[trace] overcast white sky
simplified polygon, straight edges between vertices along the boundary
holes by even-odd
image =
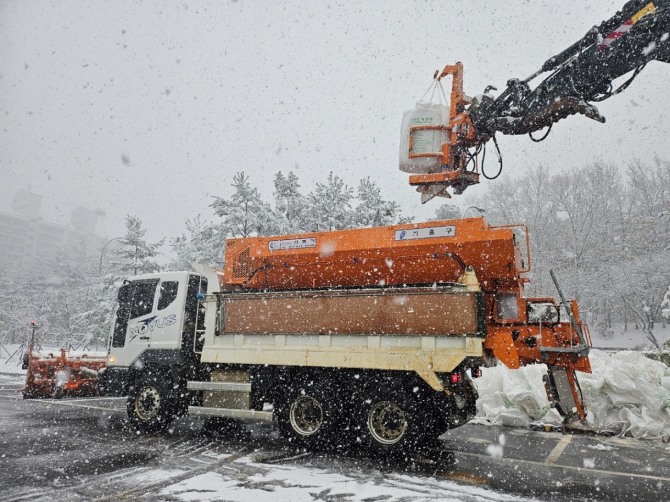
[[[42,217],[65,224],[77,204],[107,212],[97,230],[111,237],[123,234],[123,218],[129,213],[143,218],[152,239],[181,234],[185,220],[201,213],[209,219],[211,195],[229,195],[232,175],[242,169],[269,199],[274,172],[295,170],[306,192],[333,171],[354,187],[368,174],[384,189],[386,197],[401,202],[406,214],[426,218],[444,199],[422,207],[398,165],[399,129],[403,111],[412,107],[431,81],[434,70],[461,60],[465,65],[465,91],[473,96],[490,83],[502,90],[508,78],[528,76],[548,58],[579,39],[590,27],[613,15],[625,0],[564,0],[370,1],[366,2],[256,1],[169,2],[0,0],[0,210],[10,210],[12,193],[23,187],[43,195]],[[599,105],[608,122],[604,126],[579,116],[560,122],[546,141],[537,145],[525,137],[500,137],[507,174],[541,163],[558,170],[600,159],[624,165],[633,158],[670,160],[668,81],[670,66],[655,62],[649,65],[628,91]]]

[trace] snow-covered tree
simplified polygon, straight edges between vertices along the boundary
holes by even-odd
[[[291,171],[285,176],[282,172],[278,172],[274,178],[274,197],[275,207],[273,213],[274,216],[273,221],[274,228],[270,232],[274,234],[286,234],[304,232],[307,228],[308,213],[306,197],[300,193],[300,187],[297,175]]]
[[[11,343],[15,343],[24,341],[30,321],[35,319],[35,307],[29,299],[33,294],[37,285],[28,274],[12,274],[7,270],[0,267],[0,335]]]
[[[152,244],[146,241],[145,236],[147,230],[142,228],[142,222],[138,217],[130,215],[126,217],[126,233],[124,237],[118,240],[120,245],[116,255],[120,258],[119,270],[126,275],[135,275],[160,271],[160,267],[157,262],[153,260],[158,254],[158,250],[163,243],[164,239]]]
[[[173,270],[191,270],[191,263],[199,263],[217,269],[222,268],[225,242],[225,238],[217,226],[204,220],[199,215],[192,219],[186,221],[186,233],[171,240],[170,245],[175,257],[168,267]]]
[[[311,231],[327,231],[351,228],[354,222],[354,216],[351,207],[351,202],[353,198],[353,189],[345,184],[343,180],[331,172],[326,183],[316,183],[316,189],[308,195],[308,229]]]
[[[661,303],[662,310],[662,314],[665,319],[670,320],[670,285],[666,290],[663,299]]]
[[[52,268],[54,274],[49,278],[52,282],[46,287],[52,291],[45,303],[48,305],[48,314],[44,318],[49,327],[49,332],[58,336],[62,343],[75,345],[85,340],[103,346],[108,336],[111,325],[116,294],[120,281],[110,275],[100,276],[94,259],[88,260],[70,255],[62,259],[59,265]]]
[[[70,345],[76,346],[83,341],[101,347],[105,344],[110,329],[117,286],[110,276],[99,276],[97,258],[79,254],[62,253],[55,259],[48,261],[26,273],[12,275],[7,273],[0,275],[0,329],[8,334],[13,343],[27,341],[30,321],[36,320],[41,338],[48,334],[52,342],[66,347]]]
[[[635,162],[629,166],[629,210],[627,226],[621,230],[625,246],[619,266],[622,297],[636,320],[641,324],[643,330],[652,343],[656,343],[653,334],[656,321],[664,319],[660,317],[663,307],[663,301],[667,286],[670,282],[670,273],[667,269],[667,264],[670,259],[670,221],[667,217],[667,211],[670,206],[670,170],[668,164],[658,161],[651,166]]]
[[[533,275],[528,294],[551,294],[553,289],[548,272],[550,268],[555,270],[567,295],[578,298],[582,314],[597,332],[605,335],[615,321],[634,321],[653,344],[654,322],[661,320],[661,301],[670,281],[666,263],[670,260],[670,209],[670,171],[667,164],[659,161],[655,165],[631,164],[625,177],[616,166],[596,162],[554,173],[542,167],[532,169],[520,176],[503,178],[489,185],[486,199],[474,203],[486,204],[488,218],[498,224],[526,223],[530,229]]]
[[[458,207],[453,204],[445,203],[438,207],[435,212],[435,220],[442,220],[459,219],[461,216],[461,212]]]
[[[374,227],[379,226],[389,225],[397,222],[400,212],[400,206],[394,201],[386,201],[382,199],[380,188],[368,178],[361,179],[357,191],[357,197],[358,203],[354,211],[354,222],[355,226],[362,227],[370,226]]]
[[[221,231],[224,236],[246,237],[254,235],[265,235],[271,227],[272,214],[269,204],[263,202],[257,188],[251,186],[248,176],[242,172],[234,174],[232,185],[235,191],[229,200],[218,196],[211,205],[216,215],[222,217]]]

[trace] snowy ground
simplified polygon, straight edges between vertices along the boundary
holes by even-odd
[[[608,332],[607,336],[600,335],[595,327],[591,327],[591,334],[594,348],[631,349],[638,349],[650,346],[650,342],[645,337],[641,329],[637,328],[632,323],[627,327],[620,323],[614,325]],[[662,324],[657,324],[653,331],[655,336],[661,345],[670,338],[670,324],[664,327]]]
[[[237,500],[406,501],[440,500],[473,501],[663,500],[670,478],[670,464],[666,461],[668,446],[662,443],[623,438],[566,435],[498,426],[465,425],[443,436],[440,450],[455,461],[446,465],[413,466],[403,461],[384,462],[362,452],[341,454],[309,453],[289,447],[270,424],[249,424],[251,435],[211,437],[202,432],[202,420],[191,417],[178,418],[169,434],[138,435],[126,424],[124,399],[106,398],[47,400],[21,400],[17,389],[2,385],[0,393],[0,502],[21,500],[58,501],[105,500],[188,501]]]
[[[101,498],[114,485],[113,495],[108,500],[139,498],[142,494],[151,493],[150,500],[205,501],[258,501],[271,499],[278,501],[311,501],[315,500],[360,501],[368,500],[401,501],[429,500],[452,501],[500,501],[539,500],[506,494],[479,486],[480,482],[470,483],[459,483],[445,477],[437,478],[424,473],[384,472],[373,469],[359,469],[356,460],[347,462],[348,467],[343,469],[331,460],[313,460],[303,453],[291,454],[287,456],[262,448],[246,448],[230,453],[224,445],[218,445],[209,439],[188,437],[183,440],[175,438],[165,438],[176,459],[172,465],[146,468],[134,466],[90,482],[90,490],[50,492],[47,496],[39,485],[28,493],[24,487],[0,494],[0,501],[21,499],[25,496],[32,500],[87,500],[97,483],[101,483]],[[17,394],[25,379],[25,370],[21,370],[18,346],[4,346],[8,350],[0,360],[0,389],[10,389]],[[69,408],[81,405],[88,412],[97,413],[109,406],[102,401],[90,399],[53,402],[22,401],[27,406],[53,406]],[[71,481],[83,475],[85,468],[76,472],[64,466],[56,471],[66,479],[56,477],[55,484],[67,487]],[[53,423],[45,423],[41,436],[63,436]],[[116,403],[111,415],[122,421],[125,414],[123,403]],[[69,458],[77,457],[66,453],[67,446],[53,446]],[[0,451],[0,466],[7,453]],[[151,438],[138,438],[137,443],[145,442]],[[7,444],[0,440],[0,450]],[[301,462],[297,466],[290,460]],[[8,353],[15,354],[10,360]]]
[[[123,400],[113,399],[63,400],[22,400],[16,395],[20,382],[15,378],[13,387],[9,384],[0,385],[0,441],[0,501],[19,500],[57,501],[88,500],[257,501],[417,501],[428,500],[476,502],[542,500],[520,496],[512,487],[509,494],[486,486],[486,477],[455,476],[448,470],[408,470],[406,465],[389,465],[361,456],[345,457],[309,453],[288,448],[269,424],[261,424],[251,438],[232,440],[212,438],[203,434],[200,420],[187,418],[178,420],[170,434],[136,436],[126,425]]]
[[[391,472],[384,473],[367,471],[339,473],[332,470],[305,466],[296,469],[296,465],[280,465],[270,466],[266,463],[257,463],[247,457],[228,470],[237,470],[236,475],[208,470],[197,476],[170,484],[159,491],[158,496],[172,496],[184,501],[227,501],[254,502],[267,499],[293,501],[336,500],[367,501],[379,500],[398,501],[429,500],[452,501],[506,501],[531,500],[524,497],[493,492],[489,489],[469,486],[430,476],[421,476]],[[165,473],[166,478],[175,475],[179,478],[179,473]],[[218,462],[227,462],[225,457]]]
[[[192,440],[185,447],[190,466],[186,470],[178,461],[158,467],[128,471],[127,475],[142,487],[139,492],[132,484],[119,482],[119,488],[126,498],[152,492],[151,500],[267,500],[383,500],[520,500],[517,495],[510,495],[486,488],[457,482],[450,478],[414,474],[396,470],[391,472],[373,471],[357,466],[357,461],[335,462],[339,466],[347,464],[347,469],[331,468],[328,460],[310,457],[305,461],[275,454],[271,449],[241,449],[231,452],[217,447],[208,440],[203,440],[207,447],[195,446],[200,454],[193,458]],[[614,354],[593,349],[591,357],[593,373],[579,375],[589,413],[588,426],[593,430],[656,440],[670,438],[670,370],[663,364],[649,359],[639,352],[625,351]],[[513,371],[501,367],[488,369],[477,383],[480,392],[478,424],[528,427],[531,423],[561,423],[557,413],[548,406],[542,382],[543,366],[537,365]],[[11,390],[5,397],[17,399],[25,374],[20,365],[18,346],[4,346],[0,363],[0,389]],[[605,444],[593,444],[579,450],[588,453],[585,458],[576,460],[577,468],[593,469],[595,453],[607,455],[613,447]],[[503,457],[505,449],[504,435],[485,440],[484,453],[492,458]],[[99,413],[107,409],[102,401],[65,401],[53,406],[79,406],[91,413]],[[115,414],[117,420],[124,420],[124,405],[120,399],[108,418]],[[48,403],[25,402],[26,406],[52,406]],[[14,500],[15,492],[9,499],[0,493],[0,500]],[[650,448],[640,443],[638,448]],[[3,450],[0,465],[6,454]]]
[[[586,428],[599,433],[611,433],[639,438],[668,440],[670,436],[670,371],[666,365],[648,358],[638,351],[607,352],[593,349],[590,355],[593,374],[578,374],[588,411]],[[510,370],[502,366],[484,369],[483,376],[475,381],[480,395],[478,402],[478,423],[523,427],[533,424],[561,425],[561,417],[548,403],[542,378],[546,371],[545,365],[533,365],[517,370]],[[21,349],[19,345],[3,345],[0,349],[0,383],[23,377],[25,370],[21,369]],[[642,334],[620,334],[606,341],[623,344],[633,339],[641,338],[640,345],[644,345]],[[669,329],[659,332],[659,338],[663,340]],[[594,340],[594,346],[600,345],[598,340]]]

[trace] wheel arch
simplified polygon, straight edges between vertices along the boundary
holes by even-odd
[[[134,385],[136,381],[148,372],[153,372],[170,379],[171,383],[181,383],[184,377],[184,372],[182,368],[182,358],[178,350],[160,349],[151,350],[151,349],[142,353],[133,364],[129,368],[127,387],[127,392]]]

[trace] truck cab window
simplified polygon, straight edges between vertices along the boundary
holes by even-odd
[[[112,336],[112,347],[125,347],[126,335],[129,320],[136,318],[149,313],[152,311],[158,279],[150,280],[140,281],[124,284],[119,290],[117,298],[118,304],[116,319]]]
[[[178,281],[165,281],[161,283],[160,290],[160,294],[157,307],[157,310],[162,310],[169,306],[176,298],[179,284]]]
[[[130,319],[134,319],[141,316],[151,313],[153,306],[156,290],[158,280],[152,280],[148,281],[143,281],[135,283],[133,298],[130,314]]]
[[[132,284],[125,284],[119,289],[118,296],[118,304],[114,329],[112,336],[112,347],[122,347],[125,345],[126,331],[129,318],[131,301],[132,301]]]
[[[208,279],[193,275],[189,277],[186,302],[185,303],[184,332],[193,332],[196,327],[196,318],[198,318],[198,302],[197,297],[198,293],[207,294],[207,280]],[[200,329],[200,325],[204,322],[204,315],[201,315],[202,320],[198,320],[198,329]]]

